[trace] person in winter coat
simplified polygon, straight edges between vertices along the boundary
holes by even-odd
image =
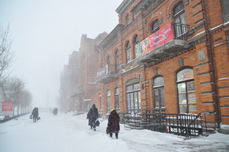
[[[53,108],[55,109],[51,112],[55,115],[57,115],[58,111],[58,109],[57,108]]]
[[[33,122],[36,122],[39,114],[38,109],[39,108],[35,107],[32,112],[33,118]]]
[[[98,117],[98,110],[95,105],[94,103],[92,106],[92,108],[91,106],[89,113],[88,111],[89,125],[91,126],[91,130],[93,128],[95,132],[96,130],[95,122]]]
[[[112,109],[108,119],[108,125],[110,136],[111,137],[112,137],[112,133],[115,133],[116,139],[118,139],[118,135],[120,128],[119,124],[120,118],[118,114],[115,109]]]

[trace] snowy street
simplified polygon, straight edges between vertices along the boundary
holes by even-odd
[[[107,124],[107,120],[101,120],[99,126],[95,132],[91,130],[88,125],[88,121],[86,118],[86,114],[76,116],[72,116],[72,113],[59,113],[56,117],[52,113],[44,112],[40,112],[41,120],[34,124],[30,118],[29,120],[29,114],[10,121],[0,124],[0,151],[3,152],[76,152],[149,152],[153,151],[158,152],[185,152],[210,151],[229,152],[229,135],[222,134],[218,133],[212,134],[207,137],[198,137],[187,140],[184,140],[185,137],[166,133],[162,133],[145,130],[132,130],[125,128],[123,124],[120,125],[119,139],[115,139],[113,134],[113,139],[106,135],[105,130]]]

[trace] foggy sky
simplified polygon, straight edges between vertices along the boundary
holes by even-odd
[[[8,24],[10,28],[11,37],[13,41],[11,51],[15,53],[15,62],[11,68],[14,72],[10,75],[21,78],[26,84],[26,88],[33,94],[33,101],[32,106],[36,106],[43,107],[47,105],[47,100],[49,106],[55,106],[56,101],[59,96],[60,74],[65,64],[68,64],[69,55],[74,51],[78,51],[80,47],[80,41],[82,34],[86,34],[90,38],[94,38],[104,31],[110,33],[112,30],[118,23],[118,15],[115,11],[122,1],[123,0],[0,0],[0,26],[6,28]]]

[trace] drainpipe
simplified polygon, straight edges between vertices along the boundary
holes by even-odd
[[[221,120],[220,113],[219,105],[217,95],[217,90],[216,81],[214,65],[213,56],[213,52],[211,46],[211,37],[208,25],[208,18],[206,12],[206,5],[205,0],[202,0],[203,8],[204,12],[205,26],[207,38],[207,48],[210,53],[211,70],[212,72],[213,88],[213,95],[215,102],[215,106],[216,118],[217,126],[218,130],[220,128],[220,124]]]

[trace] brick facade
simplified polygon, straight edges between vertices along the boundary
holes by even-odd
[[[74,104],[72,96],[77,93],[78,84],[78,77],[79,71],[78,66],[79,68],[79,62],[78,60],[79,56],[79,52],[75,51],[74,50],[70,56],[69,55],[69,60],[68,65],[66,65],[65,64],[64,69],[61,73],[60,84],[60,98],[59,102],[60,106],[60,110],[66,111],[73,110],[73,111],[77,109],[72,105]]]
[[[79,78],[78,76],[79,83],[78,92],[79,93],[75,94],[76,100],[78,103],[78,111],[88,111],[89,107],[89,104],[92,100],[92,96],[93,98],[96,88],[96,81],[97,65],[99,53],[96,47],[107,35],[108,34],[104,32],[96,37],[95,39],[87,38],[87,36],[86,35],[82,35],[81,39],[81,43],[79,51],[79,59],[78,57],[79,63]]]
[[[116,108],[119,113],[132,112],[138,112],[143,109],[164,108],[166,113],[191,113],[198,114],[202,112],[209,112],[207,116],[207,123],[216,127],[221,124],[229,124],[229,35],[229,16],[227,8],[229,7],[227,0],[134,0],[124,0],[116,10],[119,16],[119,24],[108,34],[104,32],[94,39],[87,38],[87,35],[82,35],[78,58],[79,62],[78,88],[74,96],[77,103],[77,107],[79,111],[87,111],[92,104],[96,104],[100,113],[104,115],[109,114],[111,108]],[[142,52],[140,53],[135,51],[140,47],[144,50],[144,44],[149,47],[154,44],[154,49],[148,50],[148,53]],[[172,38],[158,37],[169,31],[172,31]],[[154,41],[149,43],[144,43],[149,41],[153,34]],[[170,39],[167,43],[163,43],[166,39]]]
[[[97,65],[97,71],[109,64],[110,70],[107,75],[102,78],[97,78],[96,90],[91,104],[95,103],[99,107],[99,111],[104,114],[109,113],[108,109],[115,108],[115,89],[119,88],[119,104],[120,112],[128,112],[127,87],[134,84],[139,84],[140,88],[141,109],[146,109],[155,108],[154,86],[153,81],[158,77],[162,77],[164,81],[164,98],[166,113],[179,113],[179,99],[177,74],[184,69],[192,69],[195,88],[195,100],[194,111],[189,113],[213,112],[207,116],[208,123],[217,124],[229,124],[229,60],[228,41],[229,27],[227,11],[223,10],[222,4],[222,0],[160,0],[152,1],[148,0],[144,1],[138,0],[124,0],[116,10],[119,15],[119,23],[114,29],[98,46],[99,54]],[[151,35],[152,25],[158,19],[160,29],[172,22],[173,39],[175,44],[180,39],[185,45],[172,46],[172,42],[170,42],[171,48],[165,44],[160,47],[155,49],[155,53],[147,53],[141,58],[135,58],[135,52],[134,40],[137,35],[140,43]],[[176,29],[174,8],[183,2],[187,31],[180,36],[176,38]],[[131,61],[127,63],[127,59],[126,46],[129,41],[131,51],[130,55]],[[116,51],[118,51],[118,70],[115,68],[116,62]],[[110,89],[110,106],[109,108],[107,93]],[[167,46],[167,50],[162,48]],[[224,0],[223,3],[229,4]]]

